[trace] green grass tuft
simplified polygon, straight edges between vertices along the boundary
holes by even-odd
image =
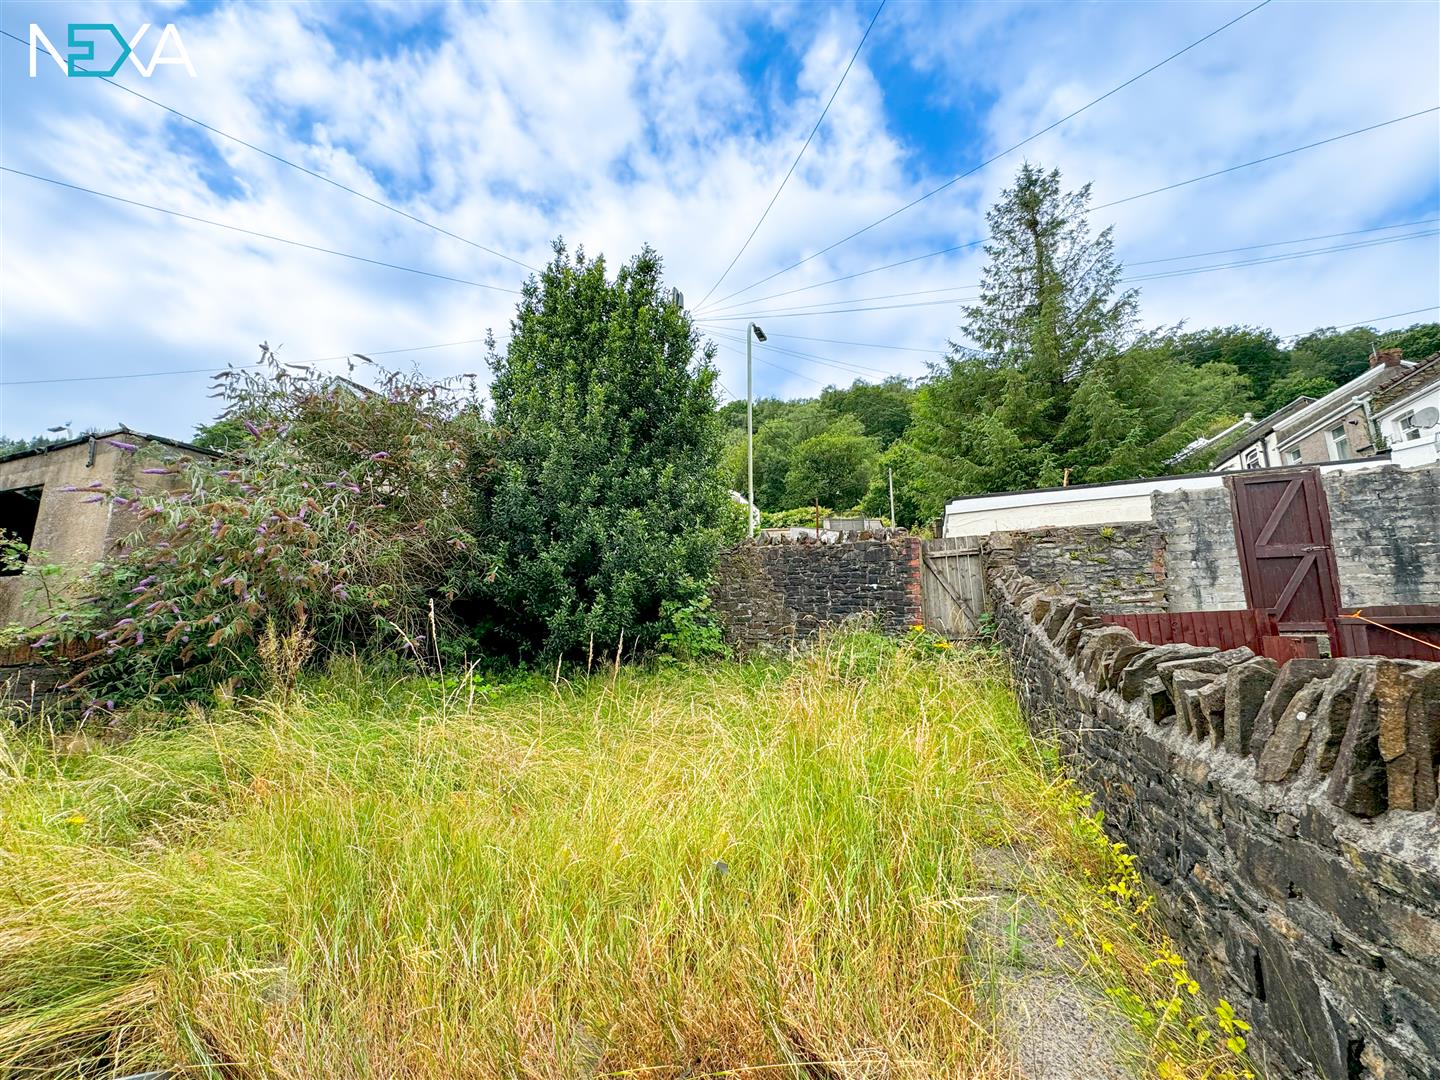
[[[212,1077],[698,1076],[740,1070],[837,1077],[1010,1075],[1012,1054],[991,1013],[991,972],[972,946],[989,852],[1022,851],[1025,885],[1053,918],[1096,942],[1076,971],[1145,1002],[1155,995],[1158,936],[1143,910],[1115,898],[1116,854],[1084,815],[1046,750],[1028,738],[1002,668],[988,655],[857,635],[830,641],[796,662],[728,663],[477,690],[472,680],[383,680],[343,664],[284,701],[262,701],[66,754],[37,734],[0,738],[0,1075],[109,1076],[168,1067]],[[1200,1076],[1213,1046],[1136,1023],[1144,1066]]]

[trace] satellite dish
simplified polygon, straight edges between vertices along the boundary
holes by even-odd
[[[1432,406],[1418,410],[1414,415],[1412,421],[1416,427],[1424,429],[1434,427],[1440,424],[1440,408]]]

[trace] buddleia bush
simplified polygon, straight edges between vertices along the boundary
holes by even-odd
[[[268,353],[262,370],[225,372],[220,381],[229,403],[226,418],[245,432],[225,458],[155,453],[122,439],[112,440],[121,451],[146,455],[141,473],[173,477],[168,493],[94,489],[87,499],[135,517],[138,528],[123,552],[92,572],[87,595],[62,616],[67,635],[92,635],[97,644],[74,682],[98,709],[137,699],[186,696],[202,686],[253,683],[262,671],[259,643],[306,636],[315,656],[379,644],[422,661],[436,655],[437,638],[457,630],[455,581],[475,576],[468,564],[476,555],[467,475],[484,425],[472,392],[402,374],[380,374],[377,390],[290,369]]]

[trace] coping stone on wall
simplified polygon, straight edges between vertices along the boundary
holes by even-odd
[[[1135,851],[1171,931],[1209,993],[1230,998],[1255,1025],[1251,1042],[1268,1076],[1329,1080],[1386,1080],[1440,1077],[1440,812],[1435,789],[1440,760],[1440,664],[1366,659],[1276,664],[1268,659],[1203,650],[1180,657],[1170,646],[1149,646],[1111,626],[1067,630],[1081,604],[1022,576],[1011,566],[991,576],[997,631],[1010,656],[1025,713],[1035,728],[1054,734],[1079,781],[1095,793],[1108,831]],[[1164,722],[1163,696],[1175,701],[1175,722]]]

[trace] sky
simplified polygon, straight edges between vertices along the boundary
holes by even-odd
[[[616,267],[649,243],[716,347],[724,396],[745,396],[744,326],[754,318],[769,336],[756,350],[755,395],[812,396],[826,385],[923,374],[961,334],[961,304],[980,275],[985,212],[1025,160],[1061,171],[1067,188],[1092,184],[1092,227],[1111,227],[1147,325],[1262,325],[1288,336],[1326,325],[1400,326],[1440,317],[1440,113],[1435,112],[1152,195],[1132,196],[1440,105],[1440,3],[1270,3],[1071,118],[1064,117],[1255,7],[1254,3],[940,3],[888,0],[856,55],[878,3],[101,3],[9,1],[0,12],[1,84],[0,190],[0,434],[27,438],[53,426],[130,428],[182,438],[217,411],[206,372],[256,361],[260,341],[281,347],[281,358],[345,373],[355,352],[438,377],[486,371],[485,332],[505,340],[518,288],[559,237]],[[156,65],[148,76],[127,60],[113,81],[65,75],[41,45],[30,77],[31,23],[64,55],[68,23],[111,23],[132,40],[141,66],[173,24],[162,56],[191,62]],[[785,177],[833,92],[833,103],[751,243],[715,288]],[[26,172],[233,227],[227,230],[18,175]],[[106,67],[119,51],[101,31],[93,65]],[[880,220],[953,179],[932,198]]]

